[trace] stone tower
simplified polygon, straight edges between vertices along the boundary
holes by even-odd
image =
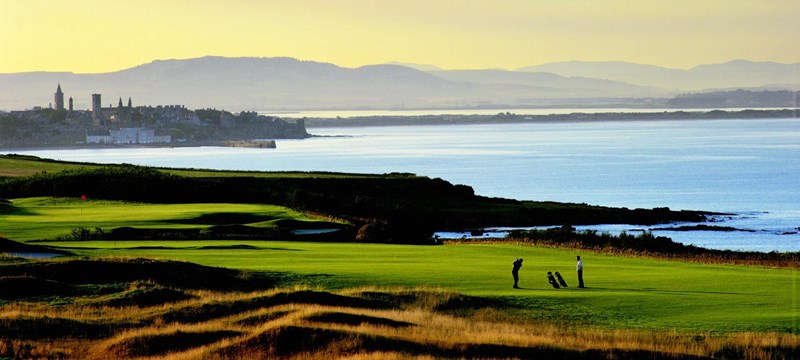
[[[55,93],[55,110],[64,110],[64,95],[62,91],[59,82],[57,89]]]
[[[73,110],[73,99],[71,96],[69,99],[69,106],[68,108],[71,113]]]
[[[92,116],[93,122],[95,126],[99,126],[101,122],[102,112],[101,98],[101,94],[92,94]]]

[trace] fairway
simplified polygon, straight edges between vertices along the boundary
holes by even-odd
[[[45,160],[37,158],[17,155],[0,156],[0,177],[13,177],[34,175],[38,173],[57,172],[67,170],[96,168],[100,165],[80,163],[69,163]]]
[[[794,270],[699,264],[587,253],[581,253],[585,266],[586,289],[577,289],[574,267],[575,251],[519,245],[487,244],[431,246],[337,243],[211,241],[187,242],[79,242],[50,244],[84,249],[76,252],[90,256],[138,256],[184,260],[200,264],[256,271],[285,272],[308,276],[306,282],[328,288],[343,288],[359,286],[441,288],[479,296],[502,297],[522,307],[520,311],[525,316],[605,327],[720,332],[743,331],[773,331],[799,333],[798,272]],[[554,289],[545,282],[546,271],[560,271],[566,278],[570,288]],[[512,289],[511,262],[519,257],[526,259],[520,273],[522,290]],[[214,249],[201,249],[211,245]]]
[[[69,234],[73,229],[81,227],[89,229],[99,228],[106,229],[122,227],[156,228],[206,228],[213,225],[226,225],[226,218],[235,218],[234,223],[258,227],[273,227],[279,220],[293,220],[305,222],[321,221],[285,207],[266,205],[232,204],[152,204],[88,199],[84,202],[79,198],[57,198],[43,197],[38,198],[12,199],[14,209],[7,213],[0,213],[0,233],[9,238],[19,241],[54,239],[58,236]]]
[[[154,204],[47,197],[11,199],[14,206],[0,215],[3,236],[16,241],[37,241],[90,257],[109,256],[146,257],[187,261],[203,265],[252,271],[279,272],[301,284],[331,289],[367,287],[438,288],[470,295],[505,299],[514,313],[526,318],[550,320],[554,322],[614,328],[716,332],[767,331],[800,333],[800,305],[800,272],[793,270],[670,261],[636,257],[516,244],[453,244],[434,246],[352,243],[323,243],[288,241],[203,240],[185,241],[53,241],[57,236],[67,234],[76,227],[111,229],[121,227],[161,228],[202,228],[224,223],[228,220],[254,227],[270,227],[283,220],[308,222],[327,221],[283,207],[267,205],[228,204]],[[545,280],[547,271],[562,273],[571,287],[554,290]],[[520,257],[526,259],[519,275],[521,290],[512,289],[511,262]],[[587,289],[578,289],[575,271],[575,255],[582,255]]]

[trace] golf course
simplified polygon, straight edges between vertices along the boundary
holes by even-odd
[[[95,180],[93,171],[113,175],[117,168],[0,156],[0,252],[37,256],[0,255],[0,358],[171,358],[175,359],[298,358],[410,359],[415,358],[797,358],[800,354],[800,275],[796,254],[774,254],[769,266],[743,266],[720,258],[593,247],[541,245],[519,240],[423,241],[428,230],[498,224],[507,213],[537,214],[551,212],[568,219],[593,222],[610,217],[651,220],[662,215],[664,222],[695,215],[661,210],[628,211],[571,204],[533,204],[475,197],[460,189],[404,174],[380,176],[336,174],[236,173],[166,169],[128,171],[119,176],[142,174],[144,180],[105,178],[116,190],[82,186]],[[245,185],[226,196],[196,192],[197,202],[176,190],[164,195],[148,181],[162,175],[174,185],[179,180],[192,190],[236,180]],[[439,210],[421,199],[382,194],[413,186],[436,186],[437,201],[451,195]],[[247,200],[243,193],[256,186],[247,181],[268,181],[274,187]],[[547,271],[560,271],[569,286],[556,289],[546,282]],[[345,181],[362,181],[363,197],[341,195],[359,188],[336,190]],[[524,257],[518,289],[512,289],[511,262]],[[583,258],[586,288],[577,288],[575,256]],[[527,220],[520,214],[507,225],[519,225]],[[292,197],[277,196],[292,183]],[[337,196],[324,201],[328,192]]]

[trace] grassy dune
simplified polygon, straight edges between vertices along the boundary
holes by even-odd
[[[521,309],[512,299],[474,297],[444,290],[417,288],[360,287],[333,291],[302,287],[269,290],[225,291],[233,283],[240,289],[256,288],[281,280],[267,277],[253,278],[244,273],[181,263],[117,258],[87,261],[50,261],[0,265],[2,275],[30,272],[32,268],[47,269],[33,272],[35,276],[22,277],[18,283],[34,289],[42,281],[61,284],[61,291],[43,297],[29,296],[26,301],[8,303],[0,308],[0,355],[15,358],[71,358],[94,359],[149,357],[176,359],[222,359],[299,358],[310,359],[351,358],[369,359],[452,358],[573,358],[606,359],[727,357],[748,358],[786,358],[798,355],[800,336],[776,333],[750,333],[724,334],[704,332],[612,330],[577,323],[563,324],[541,319],[520,317],[508,309]],[[126,271],[107,271],[92,277],[68,277],[69,273],[99,267],[119,270],[134,267],[139,270],[134,278],[122,276]],[[183,283],[174,278],[190,278],[197,273],[203,274],[205,282]]]
[[[335,289],[363,286],[384,286],[440,288],[475,296],[508,298],[523,306],[519,316],[569,323],[579,323],[611,328],[698,331],[774,331],[798,333],[800,276],[796,270],[701,264],[583,252],[587,289],[575,289],[575,250],[508,244],[468,244],[437,246],[341,243],[310,243],[290,241],[52,241],[56,236],[66,234],[74,227],[208,227],[222,219],[234,218],[254,226],[269,227],[282,220],[313,222],[317,220],[304,214],[279,206],[230,204],[152,204],[55,198],[12,199],[15,206],[0,217],[7,237],[17,240],[52,239],[38,243],[60,247],[83,256],[136,256],[180,260],[205,265],[257,272],[278,272],[301,278],[303,284]],[[510,263],[519,256],[526,259],[521,273],[523,290],[511,289]],[[554,290],[545,281],[546,271],[560,271],[572,287]]]
[[[81,241],[58,239],[76,228],[205,229],[230,225],[269,229],[290,225],[301,228],[333,225],[337,221],[274,205],[217,203],[156,204],[91,199],[81,202],[79,192],[70,198],[35,197],[0,201],[0,236],[27,243],[0,240],[0,251],[32,251],[33,245],[48,245],[76,254],[57,260],[29,260],[0,256],[0,358],[168,358],[172,359],[283,358],[311,359],[508,358],[776,358],[800,358],[800,273],[796,269],[708,264],[648,258],[625,252],[621,255],[518,243],[453,243],[442,246],[284,241],[226,240]],[[212,183],[223,177],[332,178],[315,184],[322,205],[333,199],[354,202],[352,209],[359,210],[384,198],[325,197],[344,183],[361,175],[288,173],[278,174],[159,169],[179,176],[208,178]],[[94,165],[0,157],[0,177],[48,173]],[[528,205],[485,200],[486,209],[464,215],[473,216],[484,210],[512,214]],[[532,215],[606,210],[547,204]],[[561,271],[571,287],[554,289],[545,282],[546,271]],[[512,289],[511,262],[520,256],[526,260],[520,273],[522,290]],[[575,254],[584,258],[587,289],[576,289]],[[395,187],[375,187],[373,195],[416,190],[414,183],[397,182]],[[93,179],[117,191],[100,172]],[[45,189],[50,185],[42,175],[35,185]],[[415,205],[417,198],[404,199],[396,204]],[[152,182],[137,189],[146,194]],[[425,208],[407,207],[409,214]]]
[[[701,264],[592,253],[581,253],[586,267],[584,275],[588,288],[578,290],[574,269],[575,251],[522,245],[482,244],[470,245],[414,246],[379,244],[278,242],[203,241],[199,242],[116,242],[46,243],[50,245],[68,246],[70,251],[89,256],[138,256],[181,260],[200,264],[252,271],[276,271],[301,275],[307,285],[338,289],[362,286],[385,286],[441,288],[469,295],[506,298],[521,306],[520,316],[612,328],[729,332],[734,331],[775,331],[799,333],[800,274],[795,270]],[[566,278],[570,288],[554,289],[545,282],[546,271],[560,271]],[[511,262],[518,257],[526,259],[520,273],[522,290],[512,289]]]

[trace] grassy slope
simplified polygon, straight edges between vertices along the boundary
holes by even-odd
[[[675,221],[701,221],[705,214],[698,212],[671,211],[665,208],[649,209],[631,209],[546,202],[522,202],[509,199],[493,199],[476,196],[468,186],[451,184],[443,180],[404,174],[371,175],[328,173],[275,173],[164,169],[132,166],[105,165],[98,168],[67,171],[4,179],[0,178],[0,197],[7,198],[46,196],[76,197],[84,194],[97,198],[157,203],[227,203],[274,204],[326,214],[352,222],[357,226],[375,222],[385,224],[381,231],[368,233],[371,241],[382,241],[397,237],[406,242],[424,243],[432,229],[460,229],[490,226],[529,226],[533,225],[617,223],[648,224]],[[0,156],[9,165],[35,170],[55,162],[46,160]],[[68,163],[63,166],[77,166],[81,164]]]
[[[311,282],[328,287],[339,288],[363,285],[376,286],[441,287],[472,295],[507,298],[523,306],[528,316],[571,322],[584,322],[605,327],[653,329],[676,329],[696,331],[764,331],[799,332],[800,309],[798,305],[800,276],[797,271],[690,263],[583,253],[587,289],[577,289],[574,271],[574,252],[570,250],[532,247],[521,245],[480,245],[414,246],[375,244],[337,244],[282,242],[224,242],[231,249],[199,250],[199,246],[224,245],[217,242],[130,242],[121,243],[97,242],[52,244],[94,248],[77,252],[87,255],[111,255],[142,256],[185,260],[200,264],[258,271],[283,271],[316,276]],[[520,273],[522,290],[511,289],[510,264],[516,256],[527,259]],[[555,290],[545,283],[545,272],[557,270],[565,276],[571,288]],[[133,249],[141,246],[165,246],[173,249]],[[236,249],[236,244],[247,244],[258,249]]]
[[[706,265],[584,253],[588,290],[575,290],[574,251],[517,245],[477,245],[416,246],[365,244],[334,244],[289,242],[197,241],[190,242],[130,241],[126,242],[53,242],[52,245],[91,248],[79,252],[88,256],[105,255],[143,256],[185,260],[199,264],[257,271],[278,271],[309,275],[312,283],[334,288],[366,285],[371,286],[442,287],[472,295],[509,297],[523,305],[530,316],[591,323],[612,327],[722,331],[764,330],[798,332],[800,275],[797,271],[714,265]],[[310,219],[289,209],[273,206],[230,204],[165,204],[159,205],[104,201],[83,202],[75,199],[31,198],[15,200],[17,214],[0,216],[3,231],[10,239],[21,240],[51,238],[69,232],[73,227],[166,226],[205,226],[201,224],[187,224],[185,220],[209,213],[249,213],[271,218]],[[522,256],[526,261],[521,273],[523,291],[511,290],[510,262]],[[546,271],[561,271],[573,287],[559,290],[549,288],[544,279]],[[163,247],[159,249],[135,249],[138,247]],[[237,247],[241,243],[257,249]],[[269,226],[269,220],[258,224]]]
[[[126,226],[131,227],[162,228],[196,228],[207,227],[214,224],[203,224],[203,220],[192,220],[207,214],[247,214],[259,219],[250,226],[271,227],[277,220],[284,219],[303,221],[315,220],[299,212],[284,207],[267,205],[229,204],[148,204],[117,201],[94,200],[82,201],[77,198],[26,198],[12,200],[15,207],[10,214],[0,214],[0,220],[3,224],[0,230],[6,237],[20,241],[40,239],[53,239],[57,236],[69,234],[72,229],[80,227],[92,229],[97,227],[107,229]]]
[[[85,168],[100,168],[109,165],[104,165],[87,163],[67,162],[17,155],[0,155],[0,177],[15,177],[26,176],[44,172],[55,172]],[[378,178],[383,175],[324,172],[274,172],[252,171],[235,171],[200,169],[159,168],[165,173],[188,177],[231,177],[244,176],[266,178],[329,178],[333,179],[340,178]]]
[[[221,245],[213,242],[182,243],[154,242],[117,243],[69,243],[100,249],[82,251],[88,255],[143,255],[186,260],[202,264],[252,270],[287,271],[303,274],[328,275],[314,278],[323,285],[339,288],[358,285],[388,285],[444,287],[474,295],[508,297],[524,306],[531,315],[569,321],[582,321],[610,327],[661,328],[714,331],[767,330],[798,332],[800,312],[798,304],[800,276],[797,271],[696,264],[609,256],[584,253],[588,290],[575,290],[574,251],[510,245],[469,245],[426,247],[388,245],[249,242],[259,250],[235,249],[199,250],[202,245]],[[19,214],[0,218],[0,231],[15,240],[49,237],[76,226],[131,226],[134,221],[158,227],[166,217],[175,220],[194,216],[199,205],[136,205],[108,202],[102,210],[86,215],[73,198],[63,209],[49,209],[43,204],[45,218]],[[0,168],[7,169],[0,176],[18,176],[43,171],[49,172],[87,165],[0,158]],[[203,204],[203,212],[273,211],[251,205]],[[510,261],[518,257],[527,258],[521,274],[523,291],[511,291]],[[560,270],[573,287],[555,291],[544,284],[544,273]],[[173,246],[181,250],[114,249],[116,246]],[[217,172],[196,172],[195,176],[219,176]],[[171,208],[171,212],[161,213],[154,210]],[[230,245],[242,242],[225,242]]]
[[[698,356],[765,359],[797,358],[800,337],[778,333],[717,335],[664,332],[607,330],[573,324],[565,325],[509,317],[501,301],[491,301],[443,291],[411,291],[364,288],[332,292],[298,288],[273,291],[227,292],[214,291],[218,286],[255,289],[252,277],[245,280],[233,272],[184,263],[107,259],[88,261],[47,261],[30,264],[0,266],[5,273],[36,272],[37,278],[23,277],[0,278],[4,286],[22,288],[16,296],[44,296],[48,294],[70,296],[55,305],[52,296],[0,307],[0,357],[19,358],[53,358],[108,359],[166,355],[166,359],[275,358],[331,359],[352,355],[358,359],[502,358],[620,359],[694,359]],[[107,268],[100,277],[65,275],[98,267]],[[204,273],[202,283],[188,284],[199,272]],[[119,284],[133,280],[126,273],[147,281]]]
[[[100,167],[97,165],[61,162],[55,161],[49,161],[33,157],[19,156],[15,155],[13,156],[0,156],[0,177],[9,177],[26,176],[43,172],[56,172],[66,170],[82,168],[93,168]]]

